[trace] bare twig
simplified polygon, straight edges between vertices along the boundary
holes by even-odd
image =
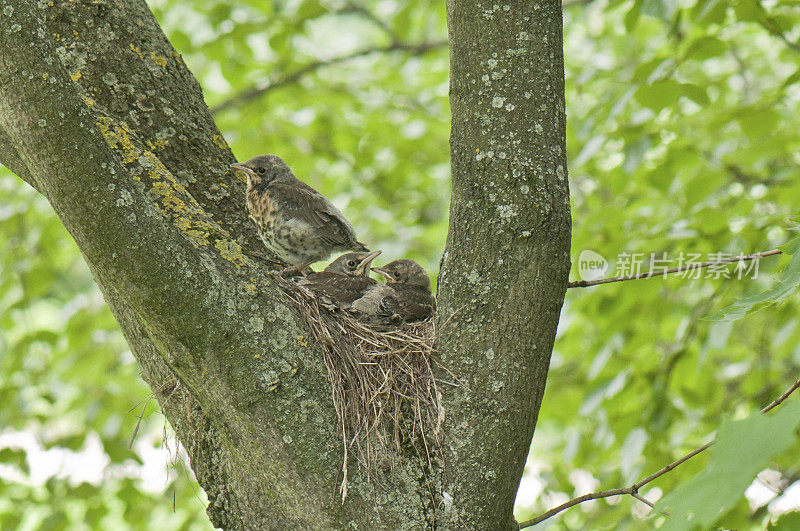
[[[800,387],[800,378],[796,382],[779,397],[761,410],[761,413],[765,413],[771,410],[779,405],[784,401],[796,390]]]
[[[537,524],[569,508],[584,502],[592,500],[622,495],[630,495],[651,507],[655,507],[653,503],[640,496],[638,492],[641,488],[651,482],[711,447],[714,441],[710,441],[669,464],[631,486],[626,488],[620,488],[596,492],[577,497],[546,512],[532,519],[519,523],[519,529],[529,527]],[[778,398],[760,410],[760,414],[766,413],[782,403],[795,391],[800,387],[800,378],[790,387]]]
[[[630,280],[645,279],[692,270],[701,269],[718,265],[754,260],[758,260],[765,257],[782,254],[781,250],[776,249],[770,251],[757,253],[749,255],[727,258],[715,261],[705,262],[662,270],[652,270],[645,273],[600,279],[589,281],[577,281],[569,282],[567,288],[577,288]]]
[[[325,60],[316,61],[308,64],[271,82],[250,88],[211,108],[212,114],[216,114],[229,108],[237,106],[259,97],[271,91],[286,85],[294,83],[303,77],[324,67],[348,61],[357,58],[377,53],[386,53],[398,51],[409,52],[412,56],[421,55],[433,49],[444,47],[449,43],[445,40],[411,44],[396,42],[386,46],[379,46],[365,49],[341,56]]]
[[[131,438],[129,442],[128,449],[132,449],[139,431],[142,420],[147,406],[149,402],[155,396],[151,395],[147,396],[145,400],[141,411],[139,415]],[[132,412],[138,405],[135,406],[128,411],[128,413]]]

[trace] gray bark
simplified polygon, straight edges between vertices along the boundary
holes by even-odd
[[[444,358],[466,385],[444,396],[448,416],[447,471],[439,480],[445,493],[435,512],[425,467],[411,455],[373,484],[351,466],[350,494],[344,507],[332,504],[341,451],[322,357],[294,309],[264,272],[260,245],[243,209],[243,184],[227,167],[233,159],[203,102],[201,90],[141,0],[46,1],[0,0],[0,160],[47,197],[79,246],[163,410],[190,455],[193,469],[210,499],[208,514],[213,524],[224,528],[410,528],[437,523],[443,527],[511,525],[511,507],[541,398],[568,267],[569,223],[564,157],[563,86],[560,41],[560,4],[549,1],[526,21],[521,1],[486,18],[469,2],[458,0],[449,6],[453,55],[453,202],[451,224],[440,283],[441,319],[460,309],[443,327],[439,345]]]
[[[513,528],[513,503],[528,451],[542,398],[558,319],[568,279],[571,224],[566,164],[561,2],[553,0],[474,3],[468,0],[451,0],[447,6],[451,51],[451,135],[452,191],[449,233],[438,284],[439,334],[437,345],[446,365],[463,378],[464,386],[445,396],[448,469],[445,491],[453,499],[449,519],[470,529]]]

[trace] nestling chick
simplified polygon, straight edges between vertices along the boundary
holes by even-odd
[[[299,272],[312,263],[325,259],[333,253],[348,250],[369,251],[356,237],[353,226],[335,206],[321,194],[297,178],[282,159],[274,155],[260,155],[242,163],[231,164],[233,168],[243,171],[247,176],[246,206],[264,244],[269,251],[291,266],[287,271]]]
[[[371,269],[384,276],[387,280],[386,284],[377,284],[369,288],[363,296],[352,303],[351,309],[367,320],[372,322],[391,323],[395,324],[423,320],[431,316],[435,310],[435,301],[430,290],[430,280],[425,269],[413,260],[401,259],[390,262],[382,267]]]
[[[344,254],[329,265],[321,272],[311,273],[299,280],[298,284],[306,287],[318,294],[325,295],[340,308],[349,308],[353,301],[359,298],[372,286],[378,283],[369,277],[370,264],[381,252],[381,250],[370,252],[353,252]]]

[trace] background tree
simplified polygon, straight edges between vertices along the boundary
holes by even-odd
[[[565,39],[568,152],[575,223],[572,256],[589,247],[612,260],[621,252],[663,253],[740,253],[768,249],[787,240],[787,215],[796,212],[797,90],[797,11],[790,3],[775,2],[766,9],[755,3],[613,1],[571,4],[565,11]],[[436,272],[447,223],[447,61],[444,10],[437,2],[340,4],[164,0],[149,3],[164,31],[198,78],[222,132],[240,159],[265,150],[280,153],[312,184],[333,198],[388,256],[411,255]],[[5,527],[55,527],[84,522],[118,528],[208,526],[199,497],[184,474],[168,488],[148,474],[165,464],[151,447],[160,445],[163,420],[150,401],[133,453],[126,449],[138,415],[126,412],[149,394],[75,247],[45,201],[13,175],[0,173],[0,390],[0,425],[6,427],[0,445],[0,519]],[[724,417],[758,410],[796,378],[800,340],[794,300],[732,323],[700,321],[740,295],[765,289],[790,257],[761,262],[760,279],[744,282],[713,278],[638,281],[569,292],[536,435],[517,500],[519,520],[588,490],[627,485],[705,442]],[[731,528],[759,528],[770,514],[790,509],[797,465],[790,452],[772,463],[770,489],[755,481],[746,501],[743,497],[723,523]],[[601,501],[570,510],[550,523],[562,528],[636,525],[648,507],[627,497],[612,506]],[[652,501],[704,467],[708,457],[701,456],[647,487],[642,493]],[[76,457],[103,456],[92,475],[41,464],[61,455],[71,464]],[[83,37],[61,32],[58,50],[78,48]],[[239,98],[255,89],[261,97]]]

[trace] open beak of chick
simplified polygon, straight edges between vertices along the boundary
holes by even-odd
[[[369,253],[364,257],[358,265],[356,269],[357,275],[365,275],[368,268],[372,261],[380,255],[382,251],[381,250],[377,250]]]
[[[232,163],[234,164],[230,164],[230,167],[234,169],[242,171],[249,175],[254,173],[254,171],[243,163]]]
[[[392,273],[384,269],[379,267],[374,267],[376,268],[371,268],[371,270],[380,274],[388,281],[394,280],[393,279]]]

